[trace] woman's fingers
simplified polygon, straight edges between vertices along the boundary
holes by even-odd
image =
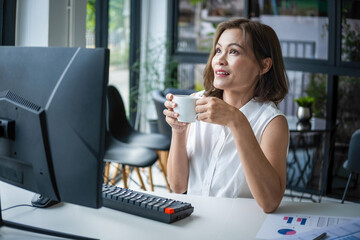
[[[179,114],[173,111],[172,111],[165,109],[164,108],[163,113],[164,115],[168,117],[176,118],[180,115]]]
[[[179,115],[178,113],[174,112],[171,106],[175,106],[171,104],[173,103],[172,102],[166,101],[165,106],[169,108],[168,109],[164,109],[163,112],[163,113],[166,117],[165,119],[168,124],[174,129],[177,131],[181,131],[186,130],[186,123],[180,122],[177,119],[177,118]],[[168,107],[169,106],[171,107]]]
[[[207,109],[208,111],[210,106],[209,102],[213,100],[212,99],[211,97],[203,97],[196,101],[196,105],[195,109],[197,113],[203,113],[207,111]]]
[[[170,101],[173,99],[173,94],[169,93],[166,95],[166,99]]]
[[[171,101],[165,101],[164,106],[169,109],[172,109],[176,107],[176,103],[175,103]]]
[[[201,113],[205,112],[207,110],[207,106],[205,105],[196,105],[195,110],[196,112],[200,114]]]
[[[172,117],[166,116],[166,120],[170,126],[171,125],[172,127],[177,126],[182,126],[186,125],[186,123],[180,122],[176,119],[178,118],[174,118]]]
[[[172,102],[173,96],[174,95],[170,93],[166,95],[166,97],[167,101],[164,102],[164,106],[170,110],[174,110],[172,109],[176,107],[176,103]]]

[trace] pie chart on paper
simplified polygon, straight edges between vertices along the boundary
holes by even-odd
[[[296,234],[296,231],[292,229],[279,229],[278,232],[279,234],[284,235],[292,235]]]

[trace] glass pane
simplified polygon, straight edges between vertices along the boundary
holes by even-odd
[[[183,89],[195,89],[196,91],[200,91],[204,89],[203,82],[203,73],[205,66],[205,64],[204,64],[183,63],[178,65],[178,88]]]
[[[252,4],[255,2],[259,4],[253,4],[259,8],[257,19],[261,22],[270,26],[274,29],[278,36],[280,41],[284,57],[318,59],[328,59],[328,1],[326,0],[307,1],[299,0],[285,0],[263,1],[252,0]]]
[[[360,4],[360,0],[343,0],[342,3],[342,46],[341,51],[342,49],[341,57],[342,61],[353,62],[357,61],[358,63],[360,60]]]
[[[191,52],[210,52],[212,45],[212,38],[217,24],[231,17],[244,17],[244,0],[179,0],[178,35],[178,46],[177,44],[178,51]]]
[[[289,92],[285,99],[279,105],[279,109],[283,111],[287,116],[289,125],[290,135],[290,141],[289,150],[287,158],[287,188],[308,193],[315,192],[320,193],[324,167],[325,151],[324,153],[327,132],[325,131],[326,127],[326,114],[327,82],[327,75],[323,74],[294,71],[288,71],[287,73],[289,80]],[[303,97],[308,96],[314,99],[312,106],[312,116],[309,122],[301,122],[297,117],[297,112],[299,108],[298,104],[293,99]]]
[[[337,120],[339,125],[337,133],[337,139],[342,142],[348,142],[351,136],[354,131],[360,128],[360,105],[355,103],[360,103],[360,97],[359,93],[360,89],[360,77],[339,76],[339,80],[338,97],[337,116]]]
[[[86,22],[86,47],[89,48],[95,48],[95,0],[88,0],[87,3]]]
[[[295,71],[287,71],[287,75],[289,80],[289,90],[288,94],[284,100],[279,104],[279,108],[285,115],[292,116],[296,116],[297,111],[298,107],[294,100],[296,98],[307,96],[314,98],[314,102],[312,106],[312,113],[314,117],[322,118],[326,117],[327,79],[327,75],[318,73],[311,73]]]
[[[360,90],[360,77],[339,76],[337,116],[337,126],[335,138],[333,173],[332,192],[341,196],[343,193],[349,173],[343,167],[344,162],[347,160],[348,154],[348,150],[350,139],[353,133],[360,128],[360,104],[359,106],[360,98],[359,92]],[[351,198],[357,195],[359,199],[360,193],[358,188],[357,191],[353,188],[349,187],[349,190],[347,194],[347,199]]]
[[[115,86],[119,90],[122,97],[128,114],[129,114],[129,60],[130,38],[130,0],[109,0],[109,26],[108,47],[110,50],[110,59],[109,80],[109,84]]]

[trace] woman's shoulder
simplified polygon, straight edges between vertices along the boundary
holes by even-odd
[[[285,115],[279,110],[274,102],[268,101],[264,102],[260,102],[256,101],[253,99],[240,110],[245,114],[249,121],[254,122],[264,121],[266,122],[271,119],[277,116],[281,115]]]
[[[257,105],[259,109],[262,109],[262,112],[265,112],[271,115],[284,115],[280,109],[279,109],[275,103],[271,101],[259,102],[254,101]]]

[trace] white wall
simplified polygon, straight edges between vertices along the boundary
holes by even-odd
[[[87,0],[18,0],[17,7],[16,33],[15,40],[16,46],[55,46],[74,47],[76,46],[85,47],[86,15],[86,6]]]
[[[47,37],[49,26],[49,10],[49,0],[19,0],[17,3],[17,8],[16,33],[15,37],[16,45],[21,46],[48,46],[48,37]]]
[[[69,14],[67,8],[68,0],[50,0],[49,8],[48,13],[49,11],[49,20],[48,18],[49,26],[48,33],[46,34],[49,40],[49,46],[69,46]]]

